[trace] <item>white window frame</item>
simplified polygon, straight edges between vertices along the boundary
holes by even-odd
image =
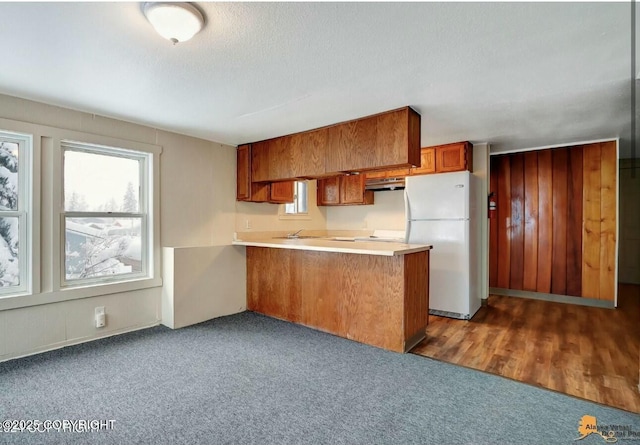
[[[32,177],[33,165],[32,161],[33,141],[33,136],[29,134],[17,133],[9,131],[0,130],[0,138],[4,141],[18,143],[18,209],[14,211],[10,210],[0,210],[0,217],[17,217],[19,225],[19,285],[4,288],[0,287],[0,298],[11,297],[30,294],[32,290],[33,262],[32,243],[33,226],[32,207]]]
[[[62,157],[61,186],[60,239],[60,288],[73,288],[126,282],[144,279],[152,278],[154,267],[153,261],[154,257],[153,222],[152,195],[153,186],[152,173],[153,162],[151,153],[129,149],[69,140],[61,140],[60,145]],[[141,272],[68,280],[66,276],[66,219],[74,217],[78,218],[87,217],[120,218],[140,218],[142,243],[141,250]],[[99,212],[65,211],[64,180],[64,154],[69,151],[116,157],[135,160],[139,162],[140,173],[139,213],[119,212]]]

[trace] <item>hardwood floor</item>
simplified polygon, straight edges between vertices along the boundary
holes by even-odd
[[[620,284],[619,288],[618,309],[596,308],[513,297],[490,295],[487,306],[481,308],[471,321],[456,320],[442,317],[430,316],[425,339],[410,352],[416,354],[484,371],[640,414],[639,372],[640,365],[640,286]]]

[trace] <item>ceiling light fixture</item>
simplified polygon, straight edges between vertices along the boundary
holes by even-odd
[[[146,2],[142,8],[147,19],[161,36],[173,42],[174,44],[186,41],[192,38],[195,34],[201,30],[204,24],[204,18],[201,12],[190,3],[166,2]]]

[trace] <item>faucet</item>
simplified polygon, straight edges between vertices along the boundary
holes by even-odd
[[[287,234],[287,238],[297,238],[299,234],[304,229],[300,229],[295,232]]]

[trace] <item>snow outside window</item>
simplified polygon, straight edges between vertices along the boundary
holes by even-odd
[[[4,132],[0,132],[0,297],[28,292],[30,288],[29,253],[29,241],[30,237],[28,215],[30,208],[29,178],[30,172],[31,136]]]
[[[285,204],[285,214],[289,214],[293,215],[298,214],[308,214],[307,202],[308,204],[307,194],[307,181],[296,181],[294,184],[294,202]]]
[[[149,267],[148,258],[150,224],[148,199],[149,155],[143,152],[63,141],[64,165],[63,169],[64,181],[64,211],[62,217],[62,225],[64,232],[64,271],[63,282],[67,285],[121,281],[148,276]]]

